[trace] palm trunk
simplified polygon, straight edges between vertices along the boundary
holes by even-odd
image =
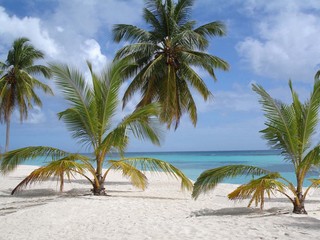
[[[99,182],[95,181],[94,182],[92,191],[94,195],[106,195],[106,192],[104,187],[104,183],[103,179],[102,174],[100,174],[96,173],[96,176],[98,180],[98,181]]]
[[[302,175],[298,174],[297,175],[297,192],[296,190],[297,197],[295,197],[294,202],[294,206],[293,213],[300,214],[307,214],[307,213],[304,206],[304,200],[305,202],[302,192],[303,180],[300,180],[305,178],[300,176]]]
[[[92,191],[94,195],[106,195],[106,192],[104,186],[104,180],[102,174],[102,165],[103,161],[99,160],[97,162],[96,179],[94,179],[93,183],[93,187]]]
[[[296,197],[294,202],[294,206],[293,213],[300,214],[307,214],[307,211],[305,210],[304,203],[303,194],[300,192],[297,193],[298,197],[298,198]]]
[[[10,136],[10,129],[11,117],[9,116],[6,121],[6,139],[5,152],[8,152],[9,148]]]
[[[64,175],[63,171],[60,175],[60,192],[63,192],[64,182]]]

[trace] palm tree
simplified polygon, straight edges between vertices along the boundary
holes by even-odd
[[[320,70],[316,73],[315,78],[315,79],[319,79],[320,81]]]
[[[12,48],[8,53],[7,58],[5,62],[0,62],[0,68],[3,74],[0,80],[0,121],[6,123],[6,140],[5,151],[8,151],[10,138],[10,126],[12,113],[17,107],[20,114],[20,122],[28,118],[28,109],[32,109],[34,104],[41,107],[42,103],[39,97],[35,91],[35,88],[39,88],[45,92],[54,95],[50,87],[36,79],[34,75],[40,74],[47,78],[51,77],[50,69],[46,66],[33,64],[35,61],[44,58],[44,53],[36,49],[30,44],[28,38],[19,38],[14,41]]]
[[[104,182],[111,169],[121,171],[124,176],[129,177],[134,186],[145,189],[148,180],[142,171],[146,170],[161,171],[180,179],[182,188],[192,189],[192,183],[182,172],[170,164],[157,159],[143,158],[125,158],[123,154],[131,135],[140,139],[150,140],[155,144],[159,144],[159,136],[160,130],[157,126],[156,121],[158,113],[158,104],[152,104],[142,107],[125,117],[116,125],[114,121],[120,103],[118,99],[119,89],[122,83],[121,72],[125,70],[128,64],[116,63],[112,65],[101,74],[94,73],[90,62],[88,65],[91,75],[91,82],[85,80],[84,75],[78,71],[70,68],[66,65],[52,64],[51,68],[58,86],[71,107],[58,114],[59,118],[64,120],[73,137],[81,144],[92,149],[93,160],[79,154],[72,154],[55,148],[38,146],[39,147],[28,147],[8,152],[4,156],[1,165],[1,170],[6,173],[11,171],[24,160],[41,156],[46,156],[52,159],[49,164],[34,171],[13,190],[12,194],[18,189],[34,182],[43,181],[53,176],[60,180],[62,190],[65,176],[70,177],[79,174],[86,178],[93,186],[92,192],[96,195],[105,194]],[[116,151],[122,156],[120,160],[108,160],[108,169],[103,173],[107,155]]]
[[[209,42],[208,37],[225,36],[225,27],[223,23],[218,21],[212,22],[196,27],[196,21],[190,19],[190,14],[194,0],[180,0],[176,3],[172,0],[146,0],[146,6],[143,10],[143,17],[148,26],[147,30],[132,25],[122,24],[118,24],[113,27],[114,40],[117,42],[124,40],[132,43],[120,49],[115,56],[115,60],[124,59],[129,59],[135,63],[125,74],[126,78],[134,77],[124,94],[123,101],[124,107],[134,94],[140,91],[141,95],[141,99],[137,106],[138,107],[144,106],[152,102],[158,102],[162,104],[161,120],[167,124],[169,129],[173,123],[177,129],[181,117],[183,113],[188,113],[193,124],[196,125],[197,119],[197,108],[191,91],[194,90],[200,94],[205,101],[211,98],[212,94],[201,77],[194,68],[200,68],[204,70],[216,81],[214,69],[228,70],[229,66],[227,62],[204,51],[208,49]]]
[[[256,205],[260,202],[263,207],[265,193],[269,196],[274,193],[279,192],[287,197],[293,203],[293,212],[298,214],[307,213],[304,204],[308,191],[313,187],[317,187],[320,183],[320,179],[310,179],[311,185],[303,191],[305,178],[312,167],[320,165],[320,144],[313,146],[311,141],[319,121],[318,116],[320,93],[320,80],[316,78],[313,90],[309,99],[305,103],[301,103],[296,92],[293,90],[291,80],[289,83],[293,102],[289,105],[274,99],[259,85],[253,85],[253,90],[260,95],[260,100],[267,119],[265,129],[261,131],[271,147],[281,151],[281,155],[284,156],[285,161],[292,163],[295,171],[296,181],[296,185],[283,177],[278,173],[271,172],[257,167],[244,165],[235,165],[225,166],[214,169],[207,170],[200,175],[194,185],[193,196],[196,200],[200,194],[216,187],[217,184],[227,177],[234,177],[238,175],[265,175],[240,186],[233,192],[227,196],[231,199],[243,199],[252,196],[249,207],[254,200]]]

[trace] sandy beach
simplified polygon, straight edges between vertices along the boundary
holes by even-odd
[[[154,175],[147,173],[150,182],[147,190],[143,191],[136,189],[119,173],[113,173],[108,176],[106,187],[110,196],[96,196],[90,195],[90,186],[86,181],[79,178],[65,185],[65,191],[60,193],[56,181],[49,181],[41,184],[37,184],[11,197],[10,192],[35,166],[19,166],[17,170],[7,176],[0,176],[0,239],[134,239],[320,239],[319,229],[320,223],[320,190],[311,191],[307,199],[306,208],[308,215],[298,215],[292,214],[292,205],[281,196],[266,201],[264,212],[257,208],[246,208],[248,201],[236,202],[228,200],[227,193],[234,189],[237,185],[221,184],[214,191],[202,196],[196,201],[192,200],[189,193],[180,191],[179,182],[164,175]]]

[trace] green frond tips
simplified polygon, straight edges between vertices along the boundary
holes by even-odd
[[[229,194],[228,193],[228,198],[232,200],[242,200],[247,198],[252,197],[250,201],[249,202],[248,206],[249,208],[254,201],[256,207],[260,202],[260,208],[262,211],[264,204],[265,193],[266,195],[267,193],[267,197],[270,198],[272,193],[273,196],[277,191],[282,193],[286,191],[284,190],[287,188],[285,184],[277,180],[277,179],[281,177],[279,173],[271,173],[256,179],[252,180],[248,183],[240,186],[235,190]]]
[[[74,175],[76,173],[84,175],[85,170],[88,170],[88,165],[84,163],[77,162],[77,160],[87,160],[87,157],[81,155],[75,154],[71,154],[63,158],[49,163],[47,165],[34,170],[11,191],[12,196],[14,193],[31,184],[45,181],[52,177],[57,179],[60,183],[60,191],[63,192],[64,181],[65,175],[69,181]]]
[[[221,182],[226,178],[235,177],[239,175],[258,175],[267,174],[270,172],[269,171],[258,167],[243,165],[230,165],[228,166],[224,166],[204,171],[198,178],[194,184],[193,193],[192,191],[192,196],[195,200],[198,198],[200,194],[205,193],[213,189],[217,186],[217,184]]]
[[[184,173],[175,167],[171,164],[161,160],[152,158],[125,158],[119,161],[121,162],[125,162],[144,172],[145,171],[149,171],[152,173],[157,173],[161,172],[176,179],[181,181],[181,189],[191,191],[193,186],[193,184],[188,177],[184,175]]]
[[[63,157],[68,155],[69,153],[59,149],[50,147],[37,146],[33,146],[31,147],[27,147],[14,150],[8,152],[2,155],[2,159],[0,169],[3,174],[6,174],[16,169],[17,166],[25,161],[29,159],[34,159],[38,157],[52,158],[50,159],[55,160],[56,160]]]

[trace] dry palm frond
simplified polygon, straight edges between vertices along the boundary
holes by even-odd
[[[133,166],[123,161],[115,161],[111,160],[108,162],[112,165],[111,166],[104,176],[104,178],[110,169],[118,170],[122,171],[123,176],[126,177],[130,178],[130,180],[133,185],[134,186],[143,190],[147,187],[148,181],[146,176],[139,170]]]
[[[73,154],[75,155],[70,155],[66,157],[59,160],[53,161],[47,165],[39,168],[30,173],[27,177],[16,186],[11,193],[12,194],[26,186],[31,184],[48,180],[50,177],[57,178],[58,181],[60,181],[60,191],[63,191],[64,179],[65,175],[70,182],[71,177],[74,177],[74,172],[84,176],[89,180],[91,180],[85,176],[85,171],[88,170],[88,164],[76,162],[80,158],[87,158],[81,155]]]
[[[169,176],[171,176],[181,181],[181,189],[191,191],[193,186],[192,182],[190,180],[187,176],[185,176],[183,172],[169,163],[158,159],[150,158],[125,158],[119,161],[125,162],[141,170],[142,171],[149,171],[153,173],[163,172],[164,173]]]
[[[228,198],[232,200],[242,200],[251,197],[251,199],[248,205],[249,208],[254,201],[257,207],[260,202],[260,207],[262,211],[264,204],[265,193],[266,194],[268,198],[277,191],[282,192],[284,192],[286,188],[285,184],[276,179],[281,177],[279,173],[271,173],[257,179],[252,180],[248,183],[240,186],[234,191],[229,194]]]

